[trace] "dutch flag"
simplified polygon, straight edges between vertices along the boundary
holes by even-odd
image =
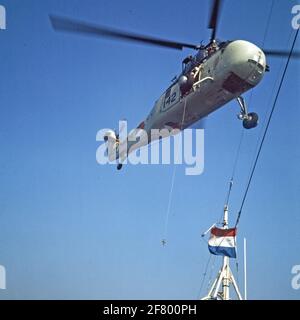
[[[222,229],[215,227],[211,229],[211,233],[210,238],[208,242],[208,247],[211,254],[218,255],[227,256],[231,258],[236,258],[236,228],[226,229]]]

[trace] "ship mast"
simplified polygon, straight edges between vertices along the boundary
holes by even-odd
[[[239,289],[230,267],[229,257],[225,256],[223,258],[223,262],[222,266],[207,295],[201,300],[218,300],[216,299],[225,300],[230,300],[230,286],[232,285],[236,293],[239,300],[243,300]],[[228,229],[228,207],[227,203],[224,207],[223,222],[223,229]]]

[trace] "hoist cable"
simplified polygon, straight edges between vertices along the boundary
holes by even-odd
[[[171,188],[170,188],[168,204],[166,218],[165,223],[164,236],[163,240],[166,241],[167,235],[169,218],[171,207],[172,197],[174,185],[175,178],[176,172],[176,168],[174,164],[172,177],[171,184]]]
[[[173,192],[175,179],[176,173],[176,166],[174,163],[172,177],[171,181],[171,185],[169,195],[167,211],[166,215],[164,233],[163,238],[162,240],[164,245],[166,243],[168,227],[170,211],[171,211],[171,207]],[[181,124],[181,131],[182,131],[185,118],[186,108],[186,98],[184,98],[184,103],[183,114]]]

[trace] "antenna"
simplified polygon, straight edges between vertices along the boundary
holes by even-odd
[[[247,264],[246,247],[246,238],[244,238],[244,300],[247,300]]]
[[[230,290],[229,292],[230,285],[232,285],[236,293],[239,300],[243,300],[241,294],[235,279],[230,268],[229,256],[223,256],[223,264],[207,295],[200,300],[230,300]],[[227,203],[224,207],[223,224],[223,229],[228,229],[228,207]],[[221,285],[222,283],[222,288],[220,291]]]

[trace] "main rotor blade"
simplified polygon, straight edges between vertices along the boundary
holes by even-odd
[[[211,40],[213,40],[216,38],[216,34],[218,22],[220,11],[220,0],[214,0],[214,2],[212,6],[211,11],[210,18],[208,26],[209,29],[212,29]]]
[[[290,53],[290,51],[280,50],[266,50],[264,49],[263,51],[266,55],[276,57],[288,57]],[[292,52],[291,57],[294,58],[300,58],[300,52],[298,51],[299,52],[295,51],[297,52]]]
[[[186,47],[187,48],[197,49],[198,46],[191,44],[184,43],[171,41],[137,34],[95,25],[86,23],[81,21],[77,21],[72,19],[50,15],[49,17],[53,28],[57,31],[61,31],[73,33],[78,33],[88,35],[121,40],[125,40],[133,42],[138,42],[147,44],[152,45],[174,49],[181,50]]]

